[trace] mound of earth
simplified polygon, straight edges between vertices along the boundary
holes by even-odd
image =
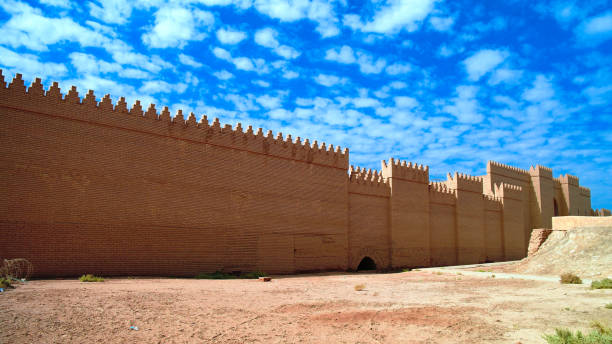
[[[558,275],[565,273],[573,273],[583,278],[589,278],[598,279],[612,276],[612,220],[610,225],[577,227],[567,230],[556,230],[552,232],[540,247],[538,251],[518,263],[517,272],[529,274]]]

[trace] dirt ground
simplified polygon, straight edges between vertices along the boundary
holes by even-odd
[[[612,301],[612,290],[591,290],[585,285],[562,285],[558,283],[461,275],[455,272],[412,271],[386,274],[364,273],[345,273],[287,276],[275,276],[271,282],[252,280],[217,280],[130,278],[111,278],[102,283],[83,283],[76,280],[38,280],[28,282],[0,295],[0,343],[81,343],[86,342],[125,343],[440,343],[543,343],[542,333],[553,333],[555,326],[586,330],[592,320],[598,320],[612,326],[612,310],[603,307]],[[362,291],[355,290],[355,285],[365,285]],[[138,326],[138,331],[130,330],[131,325]]]

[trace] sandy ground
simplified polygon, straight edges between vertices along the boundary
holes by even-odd
[[[277,276],[269,283],[254,280],[196,280],[192,279],[112,278],[103,283],[84,283],[73,280],[44,280],[32,281],[0,294],[0,343],[81,343],[85,342],[140,343],[442,343],[543,343],[542,333],[552,333],[555,327],[587,329],[591,321],[596,320],[612,325],[612,310],[603,307],[612,301],[612,290],[591,290],[585,285],[562,285],[555,282],[492,278],[484,272],[482,276],[461,275],[456,272],[413,271],[401,273],[379,274],[368,273]],[[365,290],[355,291],[355,285],[364,284]],[[129,330],[131,325],[137,326],[139,331]]]

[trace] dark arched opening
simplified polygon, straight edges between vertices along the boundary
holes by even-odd
[[[367,256],[362,259],[357,268],[357,271],[376,270],[377,269],[376,264],[373,259]]]
[[[554,205],[554,216],[559,216],[559,212],[558,205],[556,199],[553,199]]]

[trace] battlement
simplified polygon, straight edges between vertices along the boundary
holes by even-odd
[[[522,194],[523,190],[521,186],[514,185],[505,183],[494,184],[494,194],[496,198],[503,199],[507,199],[522,200]]]
[[[410,162],[400,160],[396,160],[391,157],[388,163],[383,159],[381,169],[382,173],[385,178],[395,178],[403,180],[424,183],[429,183],[429,167]]]
[[[532,166],[530,167],[529,174],[533,177],[539,177],[552,179],[553,178],[552,169],[550,168],[539,165],[534,166],[536,167]]]
[[[590,197],[591,194],[590,189],[582,186],[579,186],[580,195]]]
[[[612,216],[612,212],[610,210],[602,208],[603,209],[598,209],[592,210],[593,216]]]
[[[349,180],[349,192],[364,194],[369,194],[379,196],[390,197],[390,187],[388,181],[383,177],[382,173],[376,170],[362,168],[360,167],[355,167],[351,165],[350,167]]]
[[[562,184],[567,184],[575,186],[579,186],[579,178],[575,176],[568,174],[564,174],[566,175],[561,175],[556,179]]]
[[[502,199],[498,197],[491,195],[483,194],[483,197],[485,210],[496,211],[500,211],[502,208]]]
[[[526,182],[530,182],[530,175],[529,171],[512,166],[504,164],[489,160],[487,164],[487,174],[497,175]]]
[[[123,96],[114,106],[109,95],[105,95],[99,103],[93,91],[89,90],[82,101],[77,90],[74,86],[63,96],[57,82],[53,83],[45,93],[41,80],[37,77],[27,90],[21,74],[16,74],[12,81],[7,87],[0,69],[0,106],[14,110],[25,111],[45,116],[60,117],[77,121],[164,136],[197,143],[208,144],[286,159],[333,167],[346,170],[348,166],[349,154],[347,147],[343,149],[315,141],[311,144],[307,138],[303,143],[300,137],[293,140],[290,134],[285,139],[282,133],[277,133],[276,138],[270,130],[264,137],[261,127],[255,131],[250,125],[245,132],[241,123],[232,128],[229,124],[221,126],[217,117],[210,123],[205,115],[199,123],[192,112],[185,121],[182,110],[178,110],[175,116],[171,118],[169,108],[165,106],[159,115],[154,104],[150,105],[145,113],[138,99],[129,110]]]
[[[463,191],[467,191],[479,193],[483,193],[483,178],[478,176],[471,176],[466,174],[455,172],[454,176],[449,173],[447,175],[447,185],[452,188],[458,190]]]
[[[456,190],[450,188],[443,182],[430,182],[429,187],[429,196],[430,202],[448,204],[453,206],[456,202]]]

